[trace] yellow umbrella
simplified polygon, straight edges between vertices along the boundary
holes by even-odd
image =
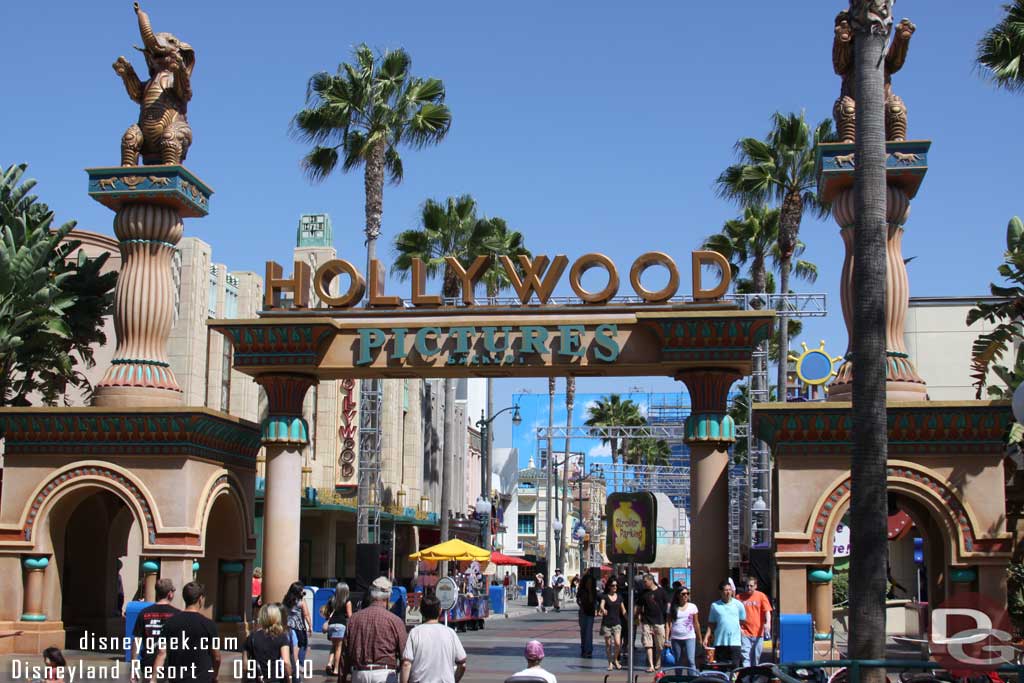
[[[491,555],[490,551],[473,545],[459,539],[452,539],[446,542],[430,547],[410,555],[410,559],[436,561],[471,561],[475,560],[481,562],[489,561]]]

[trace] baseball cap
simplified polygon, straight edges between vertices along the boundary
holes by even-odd
[[[545,655],[543,646],[541,642],[536,640],[531,640],[526,645],[524,654],[526,659],[535,661],[543,659]]]
[[[376,579],[372,582],[371,586],[380,590],[390,592],[392,589],[392,584],[386,577],[382,576]]]

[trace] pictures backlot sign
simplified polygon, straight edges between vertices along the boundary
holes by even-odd
[[[734,304],[719,301],[728,291],[731,280],[728,261],[715,251],[692,252],[692,300],[679,301],[680,270],[668,255],[652,251],[635,259],[629,274],[634,296],[616,302],[620,279],[614,262],[600,254],[586,254],[571,264],[565,255],[506,258],[478,257],[468,266],[451,257],[442,268],[458,283],[459,302],[426,292],[427,265],[412,259],[410,298],[385,293],[384,265],[371,260],[369,286],[353,263],[336,258],[323,263],[313,272],[305,262],[295,262],[292,277],[283,277],[280,264],[267,263],[265,300],[260,316],[266,327],[236,332],[236,365],[240,368],[316,364],[321,379],[401,376],[402,372],[430,374],[435,377],[462,376],[468,371],[478,376],[550,376],[555,368],[570,368],[577,374],[646,375],[664,372],[661,362],[686,360],[687,342],[678,342],[681,335],[716,354],[712,359],[749,364],[749,345],[772,314],[738,310]],[[517,295],[511,300],[476,302],[475,291],[489,269],[504,269]],[[567,269],[569,283],[579,299],[570,303],[552,303],[552,293]],[[584,290],[581,277],[590,269],[604,269],[608,281],[600,291]],[[644,287],[643,274],[653,266],[668,272],[668,282],[655,292]],[[714,286],[702,279],[706,271],[718,271]],[[308,328],[309,340],[286,338]],[[261,350],[272,346],[277,355]]]

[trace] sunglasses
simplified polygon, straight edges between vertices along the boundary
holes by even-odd
[[[690,594],[689,591],[682,591],[681,590],[680,595],[684,595],[688,596]]]

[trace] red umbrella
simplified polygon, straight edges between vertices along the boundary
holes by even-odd
[[[492,551],[491,556],[491,563],[498,565],[512,566],[531,567],[535,564],[522,558],[510,556],[504,554],[496,551]]]

